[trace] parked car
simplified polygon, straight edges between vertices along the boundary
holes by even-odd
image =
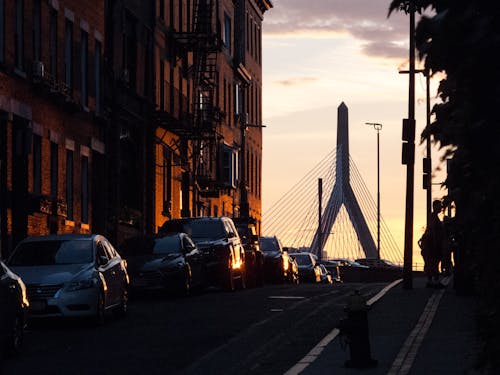
[[[45,317],[50,316],[73,317],[93,317],[98,324],[103,323],[106,311],[111,310],[119,315],[123,315],[127,312],[128,302],[128,288],[129,280],[126,267],[126,263],[107,239],[100,235],[54,235],[26,238],[19,243],[9,258],[7,264],[11,270],[20,276],[26,284],[28,298],[30,303],[28,312],[30,317]]]
[[[5,351],[9,354],[15,354],[19,353],[23,342],[27,311],[29,304],[26,292],[26,288],[24,283],[20,277],[14,273],[6,266],[4,262],[0,261],[0,352]]]
[[[207,282],[213,285],[221,286],[227,290],[234,290],[237,285],[242,289],[246,287],[245,276],[245,252],[237,231],[232,220],[227,217],[200,217],[196,218],[190,218],[174,219],[166,221],[160,229],[160,233],[177,233],[181,232],[189,234],[200,250],[203,254],[205,263],[206,277]]]
[[[259,244],[264,256],[264,275],[266,279],[272,282],[284,282],[299,283],[298,267],[294,267],[294,261],[284,249],[279,240],[276,236],[264,236],[259,238]]]
[[[295,257],[298,265],[299,273],[299,277],[301,281],[312,282],[321,282],[321,270],[313,253],[307,252],[302,252],[298,253],[293,253],[289,255]]]
[[[264,256],[259,245],[259,238],[255,224],[255,220],[244,218],[234,218],[233,220],[245,251],[246,281],[247,286],[258,286],[260,287],[264,285]]]
[[[338,258],[334,259],[331,259],[331,261],[338,263],[339,266],[342,267],[352,267],[365,268],[369,268],[368,266],[364,265],[361,264],[355,261],[345,258]]]
[[[361,258],[354,260],[358,263],[372,268],[380,268],[389,269],[400,270],[404,269],[400,266],[395,264],[390,261],[385,259],[369,258]]]
[[[331,275],[334,284],[335,283],[341,283],[343,282],[342,277],[342,266],[339,265],[341,264],[331,260],[329,261],[323,261],[323,263],[322,264]]]
[[[333,280],[331,272],[326,269],[325,265],[321,264],[317,265],[319,266],[321,273],[321,282],[324,283],[329,284],[333,284]]]
[[[162,289],[186,295],[190,293],[192,288],[203,288],[204,261],[203,256],[196,245],[186,233],[176,233],[163,236],[154,235],[133,237],[126,240],[119,246],[120,254],[127,260],[127,269],[130,279],[130,286],[133,291],[144,290],[155,290]]]

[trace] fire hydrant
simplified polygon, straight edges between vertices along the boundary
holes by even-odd
[[[369,338],[368,320],[367,313],[370,307],[367,304],[365,298],[361,295],[359,290],[356,290],[349,298],[347,306],[343,309],[347,312],[347,317],[340,321],[339,327],[341,338],[349,345],[350,355],[350,359],[345,361],[345,367],[352,368],[367,368],[377,366],[378,361],[371,358],[371,352]]]

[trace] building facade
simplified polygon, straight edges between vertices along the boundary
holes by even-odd
[[[261,214],[262,130],[262,52],[261,46],[263,14],[272,7],[271,1],[235,0],[220,0],[188,1],[167,0],[156,3],[157,19],[155,36],[156,106],[157,121],[156,138],[157,142],[156,163],[156,211],[155,220],[158,225],[169,218],[195,216],[211,216],[252,217],[260,226]]]
[[[172,218],[196,216],[222,216],[254,218],[260,226],[261,215],[262,127],[262,65],[261,30],[264,13],[272,7],[270,0],[115,0],[78,2],[73,0],[0,0],[0,256],[5,258],[17,243],[27,236],[54,233],[103,233],[118,245],[124,238],[138,234],[156,232],[163,222]]]
[[[38,235],[52,233],[88,233],[95,227],[94,217],[99,216],[99,182],[105,178],[101,161],[105,153],[103,128],[99,119],[102,108],[102,56],[104,48],[104,7],[101,1],[82,2],[69,0],[1,0],[0,5],[0,246],[1,256],[6,256],[17,242],[28,235]]]

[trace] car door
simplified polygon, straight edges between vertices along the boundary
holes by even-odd
[[[187,236],[182,236],[182,244],[185,258],[191,269],[192,275],[192,280],[194,284],[199,285],[202,283],[202,269],[203,265],[202,254],[192,240]]]
[[[116,294],[114,282],[113,266],[110,261],[109,256],[103,241],[101,240],[96,243],[96,251],[98,270],[105,280],[106,286],[104,289],[105,295],[106,306],[114,304],[116,300]]]
[[[111,285],[113,289],[112,296],[113,294],[113,304],[119,303],[122,295],[122,290],[124,286],[124,282],[122,264],[122,260],[112,245],[106,240],[101,240],[107,252],[109,260],[109,267],[111,271]]]
[[[239,237],[236,229],[232,221],[228,220],[224,220],[225,231],[227,236],[232,248],[233,254],[234,264],[242,266],[244,265],[244,250]]]

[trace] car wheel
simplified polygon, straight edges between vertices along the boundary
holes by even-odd
[[[120,318],[126,316],[126,315],[128,311],[128,288],[124,287],[122,292],[122,296],[120,305],[114,310],[115,315]]]
[[[7,352],[11,355],[16,355],[20,353],[23,342],[24,336],[24,322],[22,318],[17,314],[14,318],[12,329],[12,335],[8,338],[7,347]]]
[[[104,324],[105,320],[105,301],[104,294],[101,290],[98,294],[96,310],[96,313],[94,319],[96,325],[99,326]]]
[[[239,280],[239,289],[243,290],[246,289],[246,276],[247,278],[246,270],[244,269],[240,271]]]

